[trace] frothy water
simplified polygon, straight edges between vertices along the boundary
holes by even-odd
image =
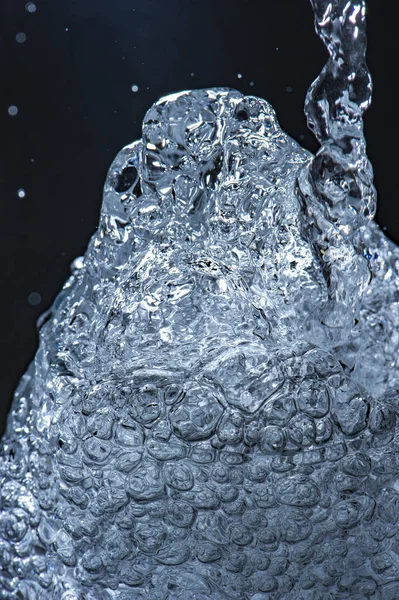
[[[72,274],[50,310],[39,321],[40,344],[36,357],[17,388],[1,449],[0,484],[0,600],[58,600],[397,600],[399,594],[398,380],[399,252],[374,223],[375,193],[365,147],[362,116],[371,99],[371,80],[365,64],[365,10],[363,2],[313,2],[317,29],[331,56],[305,100],[308,123],[321,145],[315,157],[281,131],[272,108],[266,101],[225,88],[179,92],[158,101],[144,117],[142,139],[121,150],[107,175],[99,227],[84,255],[73,262]]]

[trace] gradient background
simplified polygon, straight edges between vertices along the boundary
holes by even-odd
[[[109,164],[122,147],[140,136],[140,124],[146,111],[160,96],[185,89],[219,86],[232,86],[247,94],[259,95],[273,104],[282,128],[312,152],[318,149],[311,133],[307,131],[302,107],[307,89],[327,59],[325,49],[313,31],[313,18],[309,0],[57,0],[33,0],[37,9],[33,14],[26,10],[26,0],[0,0],[0,344],[0,433],[17,382],[34,356],[37,344],[35,321],[52,302],[69,274],[69,264],[83,252],[98,222],[103,184]],[[385,2],[368,0],[369,66],[375,83],[374,101],[364,120],[369,153],[374,169],[379,198],[377,220],[391,238],[399,241],[399,209],[396,197],[398,119],[394,92],[398,70],[397,25]],[[17,116],[7,114],[10,104],[19,107]],[[18,32],[26,35],[25,43],[16,42]],[[19,199],[17,191],[23,187],[27,196]],[[135,94],[131,88],[135,83],[140,89]]]

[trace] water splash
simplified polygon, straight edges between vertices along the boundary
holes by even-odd
[[[40,346],[36,357],[17,389],[0,451],[0,598],[6,600],[242,600],[398,599],[399,557],[398,429],[399,399],[399,252],[373,221],[375,194],[363,134],[362,115],[371,100],[371,84],[365,64],[364,3],[314,2],[316,28],[329,50],[330,60],[308,93],[306,108],[309,123],[322,147],[314,157],[281,131],[271,106],[263,100],[224,88],[183,92],[160,99],[144,118],[142,139],[124,148],[112,164],[106,180],[100,224],[84,256],[74,261],[70,278],[51,309],[39,321]]]
[[[332,310],[330,305],[324,320],[331,325],[349,327],[359,307],[358,302],[370,280],[370,269],[364,254],[364,246],[361,231],[374,216],[376,195],[373,183],[373,171],[366,154],[362,115],[371,102],[372,84],[365,60],[366,47],[365,2],[311,0],[314,11],[316,30],[328,49],[329,59],[322,72],[309,89],[305,104],[308,126],[314,133],[321,146],[313,160],[309,172],[303,176],[301,188],[308,215],[309,235],[313,242],[327,281],[331,298],[336,305]]]

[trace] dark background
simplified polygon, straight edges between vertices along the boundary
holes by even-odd
[[[28,12],[25,0],[0,0],[0,269],[0,432],[16,385],[34,355],[37,344],[35,320],[51,304],[69,274],[70,262],[84,251],[98,221],[103,183],[111,160],[122,147],[140,136],[140,123],[146,111],[160,96],[185,89],[219,86],[235,87],[244,93],[257,95],[271,102],[285,131],[313,152],[318,148],[304,121],[303,104],[307,88],[323,66],[327,54],[313,30],[313,17],[309,0],[35,0],[36,12]],[[385,2],[369,0],[368,23],[369,45],[368,62],[375,84],[374,102],[365,119],[369,154],[374,167],[379,199],[377,219],[391,238],[399,241],[399,210],[396,196],[397,158],[395,148],[399,132],[395,94],[397,72],[396,23]],[[8,107],[18,106],[18,115],[9,116]],[[18,32],[27,35],[23,44],[16,41]],[[18,197],[18,189],[25,189],[25,198]],[[140,88],[135,94],[131,88],[135,84]]]

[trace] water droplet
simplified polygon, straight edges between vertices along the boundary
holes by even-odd
[[[28,297],[28,301],[31,306],[36,306],[40,304],[42,300],[42,298],[40,294],[36,292],[31,292]]]
[[[19,198],[23,198],[27,195],[26,194],[25,190],[21,188],[22,189],[19,189],[17,193]]]
[[[241,73],[237,73],[237,78],[241,79],[242,78],[242,74]]]
[[[8,113],[12,116],[13,116],[17,115],[18,111],[18,109],[15,105],[11,105],[8,109]]]
[[[293,90],[294,89],[290,86],[287,86],[286,91],[289,93],[291,93]]]
[[[139,87],[135,84],[133,85],[132,86],[132,90],[133,92],[137,92],[139,89]]]
[[[252,88],[255,84],[252,80],[249,84]]]
[[[84,257],[80,256],[73,260],[73,261],[71,264],[71,270],[72,272],[80,270],[84,268]]]
[[[18,32],[16,36],[16,41],[19,43],[24,43],[26,41],[27,37],[25,33],[22,32]]]
[[[27,4],[26,2],[25,9],[28,11],[26,12],[32,13],[36,12],[37,8],[35,4],[32,2],[28,2]]]

